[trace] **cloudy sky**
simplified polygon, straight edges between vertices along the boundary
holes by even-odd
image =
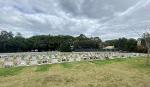
[[[102,38],[104,40],[117,38],[122,37],[129,37],[136,38],[139,36],[135,33],[137,32],[141,33],[145,31],[149,25],[150,28],[150,0],[0,0],[0,30],[5,30],[15,32],[21,32],[24,36],[28,37],[33,35],[46,34],[59,35],[57,34],[66,35],[73,35],[75,36],[81,34],[81,33],[90,36],[98,36]]]

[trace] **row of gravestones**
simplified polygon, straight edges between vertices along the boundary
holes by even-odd
[[[11,54],[1,55],[0,58],[0,67],[7,67],[24,66],[36,65],[47,64],[52,64],[56,63],[71,62],[75,61],[90,60],[101,60],[108,59],[121,58],[125,58],[141,56],[145,56],[144,54],[134,53],[126,53],[110,52],[79,52],[65,53],[57,52],[53,53],[51,52],[49,53],[20,53],[19,55],[17,54]]]

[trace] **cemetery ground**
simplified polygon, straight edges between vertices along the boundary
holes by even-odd
[[[145,58],[128,58],[126,59],[121,59],[94,61],[86,61],[69,63],[57,64],[48,65],[34,66],[25,67],[7,68],[0,68],[0,87],[150,87],[150,66],[146,65],[144,65]]]

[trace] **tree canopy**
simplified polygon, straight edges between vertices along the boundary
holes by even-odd
[[[78,49],[90,49],[88,48],[95,49],[100,49],[101,39],[98,37],[93,37],[89,38],[82,34],[77,37],[75,37],[67,35],[60,35],[56,36],[48,35],[39,35],[33,36],[29,38],[25,38],[20,34],[22,33],[16,33],[18,34],[14,36],[12,32],[2,31],[1,30],[0,37],[0,52],[26,52],[35,50],[42,51],[56,51],[69,52]]]
[[[38,35],[27,38],[23,37],[21,33],[17,33],[15,36],[12,32],[2,31],[0,33],[0,52],[23,52],[38,51],[60,51],[65,52],[78,51],[83,51],[89,49],[94,49],[103,50],[101,49],[107,46],[113,46],[120,51],[137,52],[146,52],[145,42],[144,39],[141,38],[141,44],[142,45],[138,46],[137,45],[138,40],[131,38],[129,39],[125,38],[121,38],[112,40],[108,40],[104,42],[98,37],[88,37],[83,34],[80,35],[76,37],[67,35],[59,35],[55,36],[51,35]]]

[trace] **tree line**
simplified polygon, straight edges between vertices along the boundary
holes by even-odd
[[[120,39],[110,40],[103,42],[102,41],[99,37],[88,37],[83,34],[80,35],[76,37],[67,35],[59,35],[55,36],[51,35],[38,35],[27,38],[23,37],[20,33],[17,33],[15,36],[12,32],[2,31],[0,33],[0,53],[9,52],[22,52],[39,51],[60,51],[64,52],[79,51],[85,51],[90,49],[91,50],[96,49],[99,51],[103,49],[103,47],[110,46],[115,46],[118,50],[132,52],[145,52],[145,47],[138,47],[137,45],[137,41],[136,39],[118,38]],[[142,45],[144,46],[144,41]]]
[[[14,36],[14,34],[12,32],[2,31],[0,33],[0,52],[22,52],[37,51],[59,51],[68,52],[79,49],[98,49],[101,47],[99,46],[102,42],[101,39],[98,37],[93,37],[89,38],[82,34],[77,37],[75,37],[67,35],[60,35],[56,36],[48,35],[39,35],[33,36],[29,38],[27,38],[23,37],[20,33],[16,33],[18,34]]]

